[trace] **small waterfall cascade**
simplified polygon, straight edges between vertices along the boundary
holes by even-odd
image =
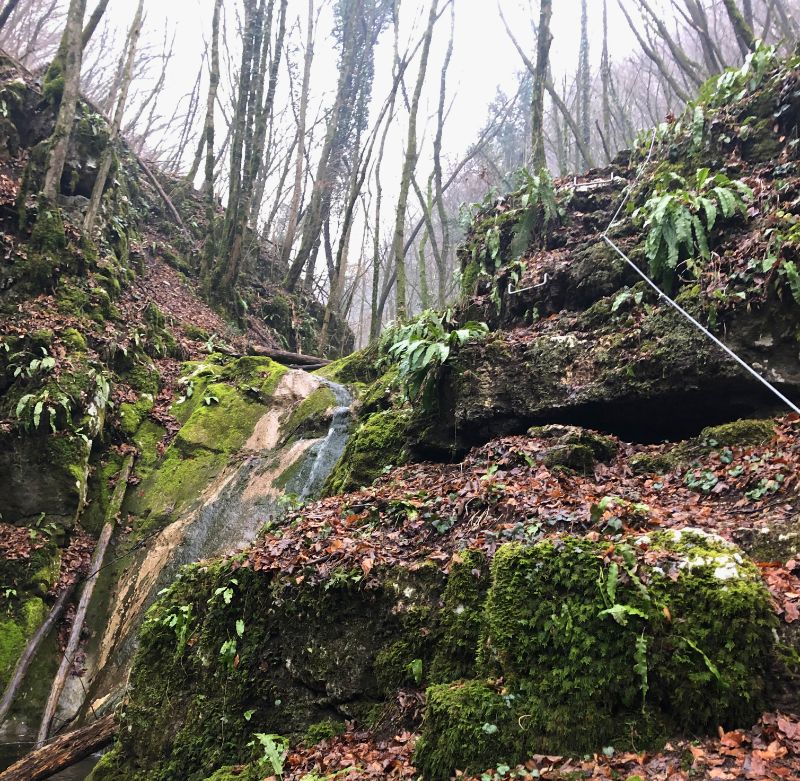
[[[287,497],[306,500],[318,495],[325,481],[344,451],[349,434],[352,398],[348,390],[342,385],[297,370],[289,373],[284,393],[276,391],[273,406],[260,421],[248,443],[220,477],[205,490],[197,506],[165,528],[129,562],[123,573],[108,573],[107,589],[111,592],[104,616],[95,616],[96,638],[87,649],[87,674],[83,679],[71,678],[60,703],[63,718],[90,706],[95,709],[112,704],[123,690],[136,646],[136,634],[147,608],[175,577],[181,566],[245,549],[256,537],[265,524],[279,519],[285,511]],[[286,439],[280,426],[306,397],[323,385],[331,389],[336,402],[326,435],[318,439]]]

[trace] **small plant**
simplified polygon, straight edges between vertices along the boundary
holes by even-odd
[[[285,763],[289,747],[289,743],[288,739],[276,734],[254,733],[254,740],[247,745],[252,746],[261,746],[263,749],[263,755],[259,761],[263,766],[268,767],[277,778],[282,778],[284,773]]]
[[[176,636],[176,641],[175,658],[179,658],[182,654],[186,647],[192,623],[193,615],[193,608],[191,604],[187,604],[178,606],[161,620],[161,624],[173,630]]]
[[[706,103],[710,108],[719,108],[737,103],[756,90],[763,82],[767,74],[776,67],[777,57],[777,48],[771,45],[767,45],[762,41],[757,41],[754,50],[747,54],[741,67],[728,69],[707,84],[701,92],[701,101]]]
[[[58,430],[57,423],[57,416],[60,408],[68,420],[71,416],[72,410],[71,398],[60,391],[52,391],[48,388],[35,393],[28,393],[21,397],[14,412],[21,427],[29,431],[38,431],[43,415],[48,422],[50,429],[54,433]]]
[[[8,370],[12,372],[15,379],[20,377],[29,379],[39,375],[50,373],[56,367],[56,361],[54,357],[50,356],[46,348],[40,346],[39,350],[43,353],[40,357],[36,357],[26,352],[19,352],[9,355],[9,365]],[[8,352],[8,345],[4,345]]]
[[[515,228],[510,250],[511,258],[521,257],[530,245],[533,236],[537,233],[543,234],[550,225],[560,220],[562,213],[556,198],[556,191],[552,178],[546,168],[535,174],[531,174],[524,168],[518,173],[523,182],[522,191],[518,198],[519,206],[523,212]]]
[[[432,384],[429,380],[438,368],[447,363],[453,348],[481,339],[489,332],[486,323],[468,322],[456,329],[450,310],[440,313],[427,309],[408,324],[391,330],[393,342],[388,348],[389,358],[399,365],[399,376],[404,385],[406,397],[412,401],[422,396],[423,406],[428,407],[431,399],[428,391],[432,390]]]
[[[752,190],[740,180],[732,180],[723,174],[712,174],[707,167],[697,171],[693,180],[689,181],[672,171],[666,171],[656,179],[654,191],[644,205],[633,212],[633,219],[647,230],[645,249],[651,275],[668,288],[672,287],[681,267],[697,278],[710,255],[710,237],[720,215],[727,220],[738,214],[747,215],[747,200],[752,199]]]

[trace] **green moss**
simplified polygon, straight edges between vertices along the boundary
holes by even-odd
[[[123,457],[111,449],[102,461],[92,465],[92,473],[89,481],[87,495],[87,505],[80,521],[88,532],[98,536],[105,521],[107,509],[114,489],[112,481],[122,467]]]
[[[682,461],[680,453],[677,449],[662,453],[642,453],[636,454],[630,458],[629,464],[635,474],[665,474],[674,470]]]
[[[144,394],[136,403],[122,403],[119,408],[120,428],[125,435],[133,436],[139,428],[154,404],[153,397],[149,394]]]
[[[193,387],[193,393],[181,404],[173,404],[172,411],[183,425],[162,459],[158,460],[156,448],[166,432],[150,421],[141,421],[133,437],[142,454],[136,473],[143,479],[126,501],[125,508],[140,518],[139,531],[144,532],[169,522],[187,508],[199,502],[205,489],[220,475],[231,455],[243,446],[266,409],[262,401],[271,395],[286,369],[266,358],[227,360],[221,366],[214,362],[185,364],[186,388]],[[237,382],[236,387],[222,380]],[[128,410],[128,414],[134,417],[134,411]]]
[[[375,381],[381,372],[375,367],[378,356],[374,348],[366,348],[339,359],[322,368],[313,372],[321,377],[340,384],[351,385],[357,383],[369,384]]]
[[[240,765],[229,765],[218,770],[204,781],[248,781],[261,777],[263,773],[259,774],[255,767]]]
[[[361,414],[367,414],[389,408],[397,401],[400,389],[399,376],[399,366],[393,365],[374,382],[359,393],[359,397],[361,405]]]
[[[84,352],[87,348],[87,344],[83,335],[76,328],[66,328],[61,335],[61,339],[64,345],[72,352]]]
[[[182,329],[187,337],[193,340],[198,341],[207,342],[211,336],[207,330],[201,327],[191,324],[183,323]]]
[[[436,685],[428,688],[426,695],[426,707],[422,733],[416,745],[414,759],[417,769],[427,781],[448,781],[456,770],[477,773],[502,763],[515,764],[520,754],[520,729],[509,701],[487,683],[482,681],[469,681],[447,685]]]
[[[483,608],[489,583],[487,563],[483,554],[476,551],[463,551],[458,555],[459,561],[453,562],[442,599],[435,656],[432,663],[429,679],[436,684],[474,677],[476,656],[483,624]]]
[[[34,633],[46,616],[46,607],[42,599],[38,597],[25,599],[17,609],[12,608],[10,613],[0,614],[0,689],[4,689],[7,684],[19,657],[22,653],[30,636]]]
[[[756,445],[763,444],[771,440],[775,433],[774,421],[769,420],[738,420],[730,423],[703,429],[700,436],[701,442],[714,446],[719,445],[727,446],[746,445]]]
[[[211,383],[206,386],[190,416],[178,433],[176,444],[185,452],[190,452],[197,447],[220,453],[231,453],[245,443],[258,420],[265,414],[264,406],[242,395],[234,388],[224,383]]]
[[[341,458],[323,488],[323,495],[329,495],[356,490],[360,487],[370,485],[390,465],[397,466],[405,464],[409,457],[406,448],[406,434],[410,414],[404,410],[391,409],[370,415],[351,435]]]
[[[158,372],[154,365],[149,363],[138,363],[123,373],[122,378],[137,392],[150,394],[154,397],[158,394],[160,386],[160,377]]]
[[[346,724],[341,721],[336,721],[329,719],[310,725],[304,736],[303,741],[306,746],[314,746],[324,740],[328,740],[334,737],[344,734],[346,730]]]
[[[327,385],[322,385],[309,394],[293,411],[281,428],[285,437],[298,437],[311,438],[322,435],[328,430],[328,420],[325,413],[337,406],[336,398],[332,390]]]

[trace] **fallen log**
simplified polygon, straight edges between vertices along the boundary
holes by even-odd
[[[19,659],[0,702],[0,725],[4,721],[13,703],[17,693],[37,652],[39,647],[61,616],[75,589],[75,584],[71,584],[63,591],[54,604],[45,620],[29,641],[22,655]]]
[[[280,363],[306,368],[307,367],[320,368],[329,365],[331,361],[317,356],[300,354],[266,347],[258,345],[252,345],[248,347],[248,354],[257,356],[266,357]]]
[[[100,569],[102,568],[105,555],[127,488],[127,483],[134,457],[130,454],[126,459],[119,473],[117,483],[106,513],[105,522],[98,540],[90,565],[90,575],[84,585],[65,652],[53,683],[44,711],[37,738],[39,744],[47,740],[61,695],[79,645],[81,630],[89,607]]]
[[[117,729],[113,714],[110,714],[84,727],[70,732],[56,738],[51,742],[32,751],[0,774],[0,781],[37,781],[48,778],[58,772],[75,764],[86,757],[109,744],[115,736]]]

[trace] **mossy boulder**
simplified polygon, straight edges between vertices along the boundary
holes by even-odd
[[[563,536],[534,545],[501,545],[490,564],[480,551],[463,551],[453,558],[447,575],[435,564],[372,570],[368,589],[361,569],[331,571],[320,583],[242,567],[240,559],[189,566],[147,614],[131,679],[131,697],[121,714],[122,727],[113,762],[118,774],[101,778],[158,781],[174,778],[202,781],[220,767],[252,762],[251,734],[276,732],[300,743],[330,737],[344,719],[367,725],[376,708],[394,700],[397,688],[428,686],[427,707],[414,761],[425,780],[444,781],[458,769],[479,772],[502,761],[512,765],[535,753],[585,753],[611,744],[620,749],[654,746],[666,737],[750,723],[764,705],[775,623],[768,594],[756,568],[732,545],[696,529],[620,539],[616,544]]]
[[[618,452],[618,445],[613,438],[573,426],[551,425],[529,428],[528,435],[546,442],[548,446],[542,457],[543,463],[550,468],[563,467],[585,474],[591,473],[597,462],[609,462]]]
[[[283,436],[287,438],[311,438],[323,436],[328,429],[331,410],[337,406],[336,398],[330,387],[322,385],[313,391],[294,409],[289,417],[282,425]]]
[[[4,486],[0,494],[0,514],[8,521],[18,522],[32,521],[43,513],[65,527],[71,527],[83,507],[86,495],[91,445],[84,437],[67,432],[53,434],[21,435],[14,432],[0,433],[0,485]]]
[[[356,490],[361,487],[371,485],[384,471],[387,467],[403,465],[410,458],[406,445],[409,414],[407,410],[392,408],[368,416],[355,430],[350,436],[342,456],[323,487],[323,495],[331,495]]]
[[[704,428],[700,435],[700,443],[710,446],[735,446],[760,445],[769,441],[775,434],[775,425],[773,420],[752,420],[746,419],[734,421],[730,423]]]
[[[165,431],[155,423],[143,419],[141,414],[147,405],[146,400],[125,410],[123,420],[127,417],[132,427],[139,419],[133,438],[143,455],[142,464],[136,468],[141,481],[126,499],[125,509],[137,516],[141,528],[152,529],[172,521],[185,510],[200,503],[203,493],[223,471],[229,460],[247,441],[259,419],[267,412],[270,399],[286,368],[266,358],[241,358],[233,360],[213,355],[208,362],[185,364],[184,397],[172,405],[172,411],[182,426],[162,457],[158,458],[157,447]]]
[[[479,668],[487,678],[475,678],[470,685],[437,686],[428,691],[430,705],[415,759],[426,780],[446,779],[457,769],[479,772],[497,761],[520,762],[533,753],[585,753],[613,744],[616,748],[655,745],[669,734],[709,731],[719,725],[750,724],[765,704],[766,680],[775,624],[768,595],[756,567],[746,562],[736,547],[696,529],[631,539],[616,545],[566,537],[528,547],[513,543],[501,547],[494,558],[479,653]],[[503,680],[502,688],[488,682]]]

